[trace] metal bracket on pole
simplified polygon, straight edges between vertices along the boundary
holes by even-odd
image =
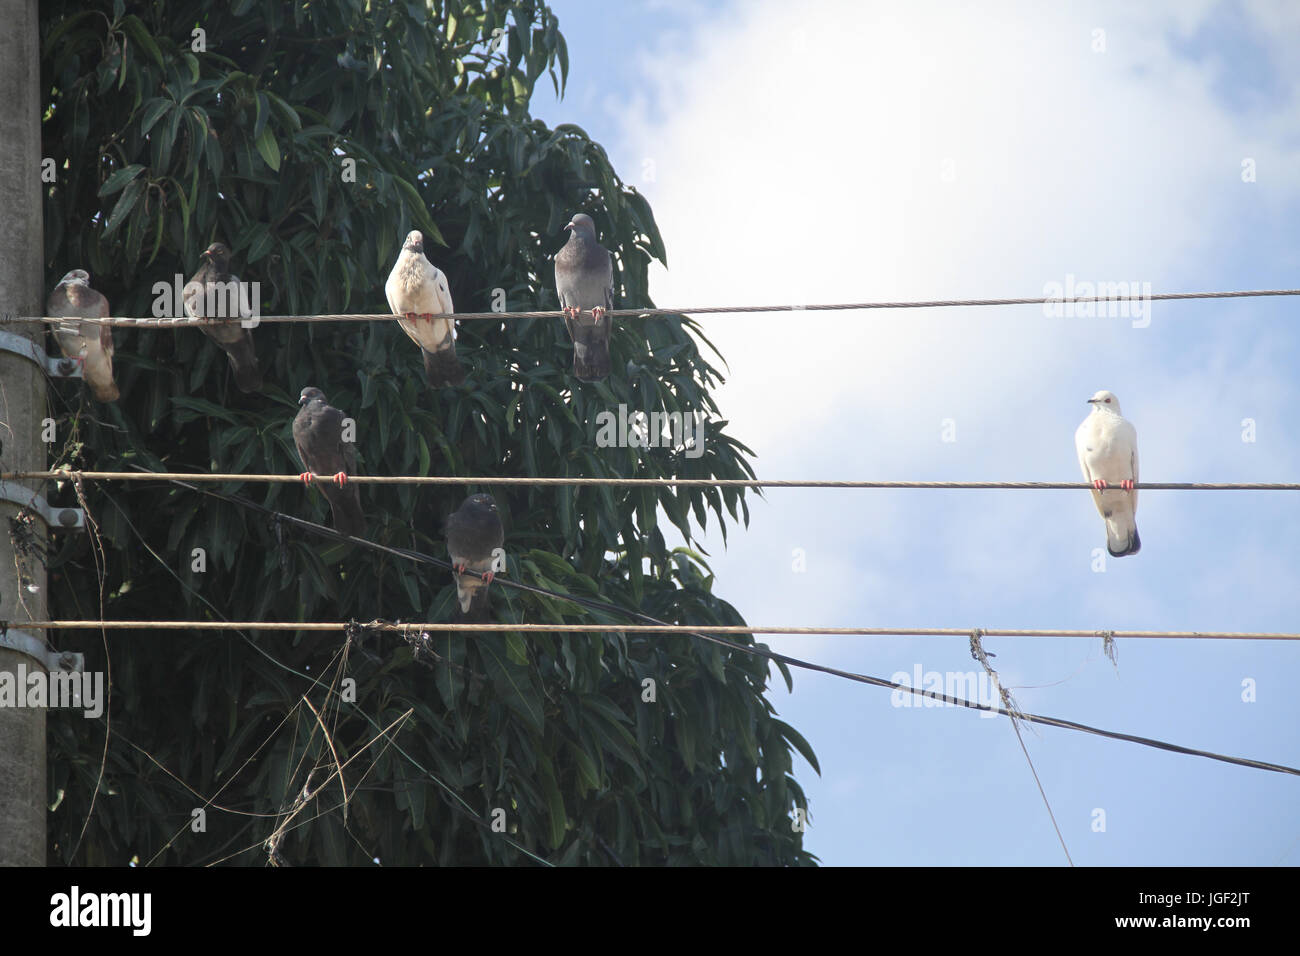
[[[6,501],[23,508],[28,508],[39,513],[51,530],[85,530],[85,513],[79,508],[61,507],[55,508],[50,506],[41,495],[21,485],[0,480],[0,501]]]
[[[0,647],[8,648],[40,661],[48,672],[81,673],[84,669],[84,655],[72,652],[62,652],[51,650],[43,640],[25,631],[11,629],[0,623]]]
[[[64,378],[84,378],[81,362],[69,358],[52,358],[35,342],[23,336],[7,332],[0,332],[0,350],[16,354],[28,359],[38,365],[51,377]]]

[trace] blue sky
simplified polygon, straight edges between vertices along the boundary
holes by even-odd
[[[552,1],[570,48],[570,89],[561,102],[540,86],[533,113],[549,123],[576,122],[607,148],[622,176],[649,196],[667,245],[669,268],[652,271],[651,294],[663,307],[1041,295],[1050,281],[1150,282],[1153,292],[1300,287],[1300,60],[1300,6],[1279,2],[1028,4]],[[1048,318],[1039,307],[703,318],[731,371],[717,398],[732,434],[755,449],[760,478],[1080,481],[1072,436],[1097,389],[1114,390],[1137,430],[1145,481],[1296,481],[1300,471],[1300,335],[1295,298],[1154,303],[1146,328],[1125,317]],[[1137,511],[1143,551],[1092,570],[1104,528],[1086,491],[776,491],[754,500],[749,531],[706,536],[719,591],[754,624],[1300,631],[1300,496],[1290,493],[1145,491]],[[815,746],[823,775],[797,764],[812,812],[806,844],[825,864],[1063,865],[1066,860],[1009,722],[949,708],[894,708],[886,691],[798,671],[793,695],[772,684],[776,709]],[[1200,748],[1300,765],[1300,648],[1293,643],[1119,640],[1116,669],[1093,640],[987,638],[984,645],[1024,709]],[[1079,865],[1300,865],[1300,779],[1039,727],[1024,737],[1073,859]],[[965,638],[774,638],[774,649],[865,674],[975,672]]]

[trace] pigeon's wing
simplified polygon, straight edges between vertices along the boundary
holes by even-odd
[[[1132,434],[1131,443],[1131,477],[1136,486],[1139,480],[1139,461],[1136,437],[1136,430],[1130,424],[1130,430]],[[1132,507],[1135,513],[1138,499],[1138,492],[1136,488],[1131,493]]]
[[[1090,484],[1098,478],[1093,469],[1093,449],[1096,445],[1097,437],[1094,416],[1090,414],[1078,428],[1075,437],[1077,454],[1082,473],[1086,482]],[[1093,489],[1090,493],[1099,512],[1105,514],[1100,492]]]
[[[390,310],[394,314],[403,314],[403,310],[399,304],[400,293],[399,284],[399,275],[402,264],[403,253],[399,253],[398,259],[389,275],[385,285],[385,294]]]

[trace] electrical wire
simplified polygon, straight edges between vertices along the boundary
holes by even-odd
[[[606,315],[612,318],[670,317],[702,315],[864,310],[1039,305],[1065,306],[1079,304],[1290,296],[1300,295],[1300,289],[1256,290],[1058,297],[1046,296],[1006,298],[867,302],[855,303],[751,305],[607,310]],[[190,316],[117,317],[80,319],[76,321],[115,326],[160,327],[182,327],[255,320],[235,318],[219,319],[197,318]],[[255,317],[256,324],[304,322],[391,321],[402,317],[394,314],[327,313],[312,315],[272,315]],[[447,313],[456,320],[553,319],[564,317],[560,310]],[[0,325],[39,322],[57,324],[68,322],[67,317],[27,316],[0,316]]]
[[[441,485],[664,487],[889,489],[914,490],[1094,490],[1094,485],[1084,482],[909,481],[769,479],[530,477],[461,476],[408,476],[348,475],[345,482],[358,484]],[[0,480],[68,480],[123,481],[178,480],[206,483],[241,482],[296,484],[303,481],[299,474],[270,474],[129,472],[55,470],[0,473]],[[1192,490],[1300,491],[1300,483],[1156,482],[1139,482],[1134,485],[1135,490]],[[328,475],[313,475],[307,483],[332,484],[334,479]]]

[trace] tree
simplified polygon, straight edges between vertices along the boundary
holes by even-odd
[[[766,701],[767,661],[690,637],[649,637],[619,631],[620,616],[493,585],[493,615],[503,622],[610,623],[603,635],[429,634],[422,651],[390,634],[73,632],[90,670],[110,666],[113,696],[103,779],[104,727],[61,712],[51,728],[51,858],[77,863],[263,861],[302,863],[518,863],[532,856],[559,863],[811,863],[790,815],[806,801],[792,774],[792,747],[816,766],[811,749]],[[58,172],[45,197],[48,281],[83,266],[120,315],[152,315],[156,284],[192,274],[203,247],[225,240],[243,279],[260,282],[262,313],[387,312],[382,286],[407,230],[423,230],[429,256],[448,276],[459,311],[557,309],[549,266],[569,215],[587,210],[617,258],[618,305],[649,306],[647,264],[666,255],[649,204],[616,176],[603,149],[575,125],[550,129],[527,113],[535,83],[545,78],[562,90],[569,64],[556,16],[534,0],[383,3],[54,2],[41,4],[46,153]],[[457,348],[470,372],[466,386],[429,390],[417,350],[392,322],[263,324],[253,331],[267,383],[258,395],[237,392],[223,355],[195,329],[117,329],[118,404],[95,404],[71,383],[56,386],[59,463],[81,468],[297,473],[290,428],[300,388],[314,384],[354,420],[362,474],[750,477],[749,450],[728,434],[708,391],[720,377],[698,348],[704,336],[687,317],[620,322],[612,346],[615,374],[595,386],[574,381],[562,321],[463,321]],[[393,556],[309,536],[238,505],[161,483],[86,484],[84,496],[104,547],[70,536],[50,558],[52,604],[64,616],[165,619],[450,621],[455,597],[450,575]],[[690,543],[708,519],[749,521],[743,491],[536,487],[438,488],[386,485],[361,488],[372,541],[442,556],[441,521],[471,491],[493,491],[506,524],[507,578],[572,595],[594,597],[674,622],[743,624],[696,549],[669,547],[658,524],[660,509]],[[680,448],[599,448],[596,416],[620,406],[709,415],[701,456]],[[271,508],[329,523],[322,496],[290,485],[221,485]],[[302,810],[264,847],[281,813]],[[353,678],[356,702],[339,697]]]

